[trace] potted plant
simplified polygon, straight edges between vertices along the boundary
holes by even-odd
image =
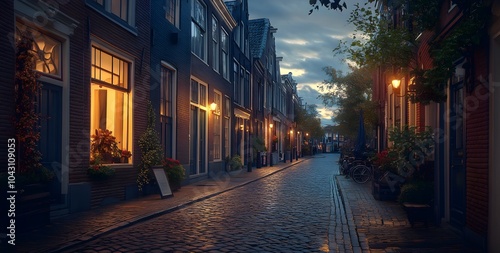
[[[121,150],[121,161],[119,162],[124,163],[128,163],[129,161],[129,159],[132,155],[130,151],[126,150]]]
[[[116,142],[116,137],[112,135],[112,132],[107,129],[96,129],[94,134],[90,137],[92,138],[91,143],[91,155],[92,159],[99,159],[103,163],[113,163],[113,158],[120,158],[121,156],[117,141]]]
[[[402,186],[399,201],[407,213],[409,220],[413,227],[414,221],[423,221],[427,223],[432,216],[433,196],[433,179],[428,176],[433,169],[432,164],[429,159],[434,151],[434,140],[433,133],[430,127],[420,130],[415,126],[405,126],[401,128],[395,128],[390,131],[389,140],[393,142],[392,150],[396,153],[396,158],[394,162],[398,170],[398,174],[406,178],[406,183]]]
[[[148,114],[147,127],[144,133],[140,136],[139,141],[139,147],[142,153],[141,160],[139,164],[139,169],[137,178],[137,182],[139,191],[142,191],[145,186],[150,185],[150,183],[154,177],[152,174],[152,170],[153,166],[161,165],[161,160],[162,148],[159,140],[159,136],[155,129],[155,113],[150,101],[149,103],[148,108]]]
[[[185,170],[183,166],[181,165],[179,161],[171,158],[166,158],[162,160],[162,164],[163,168],[164,169],[168,179],[172,191],[175,191],[181,188],[182,181],[184,180],[185,176]]]
[[[236,154],[231,159],[229,163],[231,171],[235,171],[241,169],[243,166],[242,161],[240,156]]]
[[[408,219],[412,227],[415,222],[425,222],[426,224],[431,220],[432,214],[432,210],[434,195],[433,182],[426,180],[414,180],[403,185],[398,200],[405,210],[407,214]]]
[[[266,154],[265,153],[263,154],[260,153],[265,152],[268,150],[266,149],[264,140],[260,137],[257,137],[253,139],[252,148],[253,146],[253,157],[255,162],[256,160],[256,164],[257,168],[260,168],[262,165],[262,160],[261,156]]]
[[[115,169],[110,166],[106,165],[103,165],[99,157],[91,162],[89,167],[87,171],[88,176],[92,179],[95,180],[105,180],[115,175]]]
[[[405,179],[397,174],[397,169],[394,163],[396,159],[396,155],[394,151],[390,150],[383,150],[375,155],[371,161],[375,168],[374,171],[374,180],[372,180],[372,193],[373,197],[377,200],[396,200],[400,193],[400,188],[402,183],[404,183]]]

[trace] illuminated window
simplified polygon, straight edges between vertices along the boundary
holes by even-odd
[[[19,22],[16,22],[16,33],[17,39],[23,33],[28,33],[33,39],[33,50],[36,55],[35,70],[52,76],[61,77],[61,49],[62,43],[56,39],[48,35],[30,27],[23,24]]]
[[[135,26],[135,10],[136,0],[86,0],[86,4],[92,8],[118,24],[123,25],[128,29]]]
[[[96,47],[92,46],[91,55],[91,125],[90,134],[93,135],[96,129],[108,129],[116,139],[119,149],[131,151],[132,147],[132,109],[131,97],[129,87],[129,72],[131,64],[115,55],[104,51]]]
[[[213,159],[216,160],[220,160],[221,158],[221,115],[214,112],[213,117],[214,115],[213,121],[214,119],[214,128],[213,135],[214,133],[213,144]],[[214,94],[214,102],[217,106],[217,108],[221,108],[222,103],[221,98],[222,100],[222,96],[217,90]]]
[[[225,156],[227,157],[231,155],[230,152],[230,133],[229,128],[230,130],[231,114],[231,102],[230,98],[226,97],[225,100],[224,119],[224,144]]]

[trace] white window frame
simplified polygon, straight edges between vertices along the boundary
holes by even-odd
[[[230,66],[229,47],[229,39],[230,39],[228,34],[225,30],[224,28],[221,28],[221,47],[222,67],[222,74],[225,79],[229,81],[230,77]]]
[[[136,35],[138,34],[135,24],[136,18],[135,14],[136,10],[136,0],[127,0],[127,21],[118,16],[113,13],[111,9],[111,0],[86,0],[86,4],[110,20],[114,22],[122,27],[127,30]]]

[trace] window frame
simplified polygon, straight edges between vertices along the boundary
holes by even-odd
[[[220,69],[220,55],[219,57],[220,51],[220,32],[218,19],[213,15],[212,16],[212,26],[211,32],[212,30],[212,37],[211,35],[212,41],[212,66],[214,70],[218,73],[219,73]]]
[[[213,115],[213,141],[212,145],[213,151],[213,159],[214,161],[218,161],[222,160],[222,119],[221,114],[219,109],[219,113],[214,112],[212,115]],[[220,91],[214,90],[214,97],[213,101],[217,104],[217,108],[222,108],[222,94]]]
[[[206,62],[207,60],[207,7],[202,1],[198,0],[194,0],[191,9],[191,52],[203,61]],[[199,16],[196,16],[195,8],[197,4],[202,7],[203,11],[203,20],[197,20]],[[201,39],[196,36],[195,31],[198,32],[201,37]],[[201,45],[197,45],[196,41],[201,43]],[[200,50],[200,52],[196,51]]]
[[[122,138],[116,141],[121,145],[125,145],[125,147],[121,146],[120,150],[127,150],[132,151],[134,146],[133,143],[133,115],[134,111],[133,100],[133,93],[132,93],[134,78],[133,79],[134,73],[133,71],[134,67],[134,63],[133,59],[123,54],[94,41],[91,41],[91,55],[92,55],[94,48],[120,59],[128,64],[128,71],[126,72],[128,83],[127,89],[125,88],[105,82],[96,78],[92,77],[92,70],[90,73],[90,102],[89,106],[90,126],[91,126],[89,130],[91,135],[95,132],[93,125],[99,125],[94,122],[93,118],[97,117],[92,113],[97,109],[91,110],[96,105],[93,105],[94,94],[92,91],[96,86],[125,94],[123,99],[124,103],[121,108],[122,113],[122,117],[126,118],[122,124],[122,132],[124,132]],[[133,164],[133,160],[129,159],[127,163],[123,163],[109,164],[113,166],[118,165],[129,165]],[[106,111],[110,108],[111,105],[106,105]],[[113,135],[116,137],[115,129],[113,129]],[[92,60],[89,67],[92,69]],[[115,103],[115,111],[117,111]]]
[[[165,19],[175,26],[175,27],[179,28],[180,24],[179,20],[180,10],[180,1],[178,0],[165,0],[165,7],[164,5],[165,13]],[[174,10],[173,11],[168,8],[169,4],[170,4],[173,3],[174,7],[173,5]],[[166,10],[170,10],[170,14],[168,11]],[[174,16],[171,18],[169,17]]]
[[[86,5],[101,14],[108,19],[135,35],[138,35],[138,31],[135,26],[136,20],[136,0],[127,0],[127,21],[121,18],[112,12],[111,7],[111,0],[101,0],[102,4],[98,2],[99,0],[85,0]]]

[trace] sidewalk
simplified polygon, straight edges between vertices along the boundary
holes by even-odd
[[[483,251],[468,244],[448,227],[444,224],[438,227],[430,224],[427,228],[422,224],[417,224],[412,228],[407,219],[405,212],[397,202],[393,201],[379,201],[374,199],[371,193],[371,183],[358,184],[342,176],[335,176],[336,183],[342,197],[344,203],[346,218],[349,225],[354,224],[355,228],[354,236],[351,234],[352,243],[354,252],[369,252],[373,253],[392,252],[401,252],[410,253],[423,252],[427,253],[454,252],[466,253],[471,252],[478,253]],[[356,250],[355,245],[360,245]],[[349,231],[353,231],[352,226]],[[358,242],[353,241],[357,238]]]
[[[296,164],[301,163],[309,157],[285,163],[281,162],[270,167],[254,168],[252,172],[241,170],[219,177],[205,180],[184,186],[171,197],[162,199],[156,194],[129,201],[124,201],[119,203],[65,216],[51,221],[50,225],[38,230],[19,235],[16,241],[16,252],[56,252],[80,244],[97,237],[130,225],[162,215],[233,189],[237,188],[273,174]]]

